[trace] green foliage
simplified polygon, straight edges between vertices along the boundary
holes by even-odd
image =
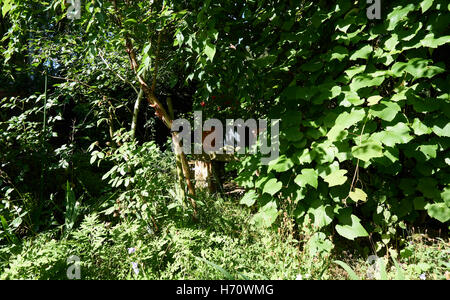
[[[84,279],[155,279],[232,278],[269,279],[304,277],[329,278],[338,235],[348,240],[374,238],[374,253],[389,253],[403,230],[415,224],[440,222],[447,226],[450,219],[449,145],[450,115],[448,60],[449,32],[448,3],[442,0],[398,1],[383,4],[383,20],[367,20],[365,1],[193,1],[116,1],[85,1],[80,19],[68,21],[65,1],[0,0],[0,86],[0,267],[2,279],[30,278],[35,279],[65,278],[66,258],[73,254],[81,257]],[[227,167],[238,174],[234,181],[248,190],[239,202],[196,194],[200,223],[191,223],[192,210],[177,193],[174,153],[162,150],[169,133],[161,131],[152,106],[139,113],[138,91],[144,86],[140,80],[152,82],[152,93],[145,92],[148,99],[179,95],[177,115],[202,107],[206,118],[280,119],[280,156],[267,166],[260,163],[261,154],[244,157]],[[416,249],[408,243],[394,259],[395,273],[381,262],[381,278],[416,278],[424,272],[438,278],[449,263],[437,249]],[[135,116],[142,124],[139,139],[127,132]],[[362,278],[360,270],[353,270],[341,260],[337,262],[353,278]],[[413,266],[406,269],[396,258]]]
[[[94,150],[96,143],[92,144],[90,148],[92,150],[91,163],[112,165],[109,170],[103,175],[102,179],[110,185],[112,189],[116,191],[117,195],[113,200],[115,202],[108,201],[104,202],[101,207],[103,215],[118,215],[125,218],[129,217],[136,218],[145,222],[152,223],[152,219],[159,218],[163,215],[167,214],[169,209],[183,206],[181,198],[171,198],[169,193],[174,193],[175,187],[175,166],[173,153],[169,150],[162,152],[158,146],[152,141],[138,145],[134,140],[130,139],[129,134],[120,131],[115,136],[114,143],[119,144],[119,147],[108,147],[100,150],[103,151]]]
[[[247,221],[249,217],[248,212],[238,208],[234,202],[217,199],[204,199],[206,207],[200,212],[214,222],[194,225],[179,215],[171,220],[166,220],[162,231],[156,233],[146,225],[136,220],[110,226],[95,214],[86,216],[79,227],[73,231],[67,240],[55,240],[51,233],[41,235],[36,239],[23,241],[20,247],[0,249],[0,271],[2,279],[66,279],[67,258],[72,255],[80,256],[81,279],[219,279],[228,277],[258,279],[276,279],[281,278],[294,279],[299,272],[298,259],[298,252],[294,241],[283,242],[274,232],[248,230]],[[138,264],[139,274],[134,273],[130,263]]]
[[[367,237],[369,232],[394,238],[400,225],[414,222],[420,214],[413,204],[419,197],[423,202],[420,209],[425,209],[431,218],[447,223],[450,217],[449,205],[444,196],[449,184],[448,152],[449,92],[447,83],[449,79],[444,52],[449,41],[447,7],[442,1],[398,1],[394,4],[384,4],[387,17],[381,22],[372,22],[366,18],[364,4],[357,8],[344,1],[333,3],[286,3],[276,8],[256,0],[251,10],[261,13],[248,16],[248,32],[262,32],[257,35],[243,35],[238,53],[246,53],[246,59],[227,56],[225,48],[231,41],[223,40],[223,56],[215,58],[215,65],[207,63],[207,68],[215,69],[221,59],[229,66],[241,59],[246,68],[238,73],[253,79],[254,84],[238,82],[232,83],[242,100],[241,107],[254,102],[262,96],[253,91],[263,81],[265,86],[263,99],[271,99],[272,108],[267,116],[281,118],[281,156],[266,167],[253,160],[244,160],[235,167],[240,175],[235,181],[251,189],[242,202],[247,205],[256,204],[259,208],[257,224],[270,227],[276,220],[275,206],[279,210],[288,203],[288,210],[300,225],[310,219],[323,230],[329,233],[333,231],[348,239]],[[205,84],[216,85],[219,91],[228,76],[236,76],[236,72],[220,72],[220,78],[201,79]],[[263,50],[272,58],[264,64],[258,64],[252,59]],[[216,27],[220,37],[227,27]]]

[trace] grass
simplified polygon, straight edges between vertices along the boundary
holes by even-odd
[[[181,212],[174,213],[159,225],[159,230],[155,233],[144,223],[137,221],[123,221],[111,226],[96,214],[88,215],[66,240],[59,238],[57,231],[49,231],[24,240],[18,245],[0,247],[0,279],[66,279],[67,258],[74,254],[81,258],[81,279],[287,279],[349,279],[351,275],[360,279],[380,279],[379,273],[374,272],[374,264],[367,262],[367,257],[357,252],[349,253],[347,244],[334,241],[336,246],[332,246],[319,234],[304,235],[285,234],[277,230],[255,228],[251,223],[251,213],[247,208],[237,205],[237,199],[224,199],[212,197],[205,200],[199,209],[200,221],[195,223]],[[407,238],[404,248],[398,251],[391,250],[389,258],[385,258],[386,279],[397,279],[400,272],[403,279],[449,279],[449,240],[431,238],[424,234],[415,234]]]

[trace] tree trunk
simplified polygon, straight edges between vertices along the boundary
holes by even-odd
[[[155,109],[155,114],[171,131],[173,120],[155,95],[157,72],[158,74],[158,65],[162,32],[160,31],[158,35],[156,55],[153,78],[151,88],[138,72],[139,64],[136,57],[136,53],[131,38],[125,33],[125,48],[129,58],[131,67],[133,70],[147,100],[150,106]],[[188,163],[185,155],[182,150],[181,143],[177,137],[177,133],[173,133],[172,138],[176,141],[175,146],[181,162],[183,172],[185,181],[191,196],[195,196],[195,190],[190,179],[190,175]],[[119,27],[122,27],[121,16],[117,6],[116,0],[113,0],[113,5],[116,12],[116,19]],[[194,210],[194,219],[197,219],[196,204],[194,199],[190,197],[191,203]]]
[[[139,92],[138,96],[136,100],[134,108],[132,121],[131,128],[131,135],[132,139],[135,139],[139,112],[140,110],[140,104],[141,104],[144,92],[142,88],[141,88]]]

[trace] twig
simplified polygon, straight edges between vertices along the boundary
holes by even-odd
[[[99,50],[99,55],[102,60],[110,71],[112,71],[114,74],[115,75],[124,82],[130,85],[136,93],[137,94],[139,94],[139,92],[133,84],[116,72],[114,70],[109,64],[104,57],[101,50]]]

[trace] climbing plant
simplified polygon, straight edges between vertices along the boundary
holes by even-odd
[[[270,118],[281,119],[280,157],[264,167],[255,155],[244,158],[234,166],[239,174],[235,181],[249,189],[240,203],[258,207],[258,212],[253,218],[255,224],[270,227],[285,212],[294,218],[299,226],[310,223],[317,230],[336,233],[350,240],[377,232],[385,244],[409,223],[422,221],[425,216],[446,224],[450,219],[449,157],[448,153],[450,130],[449,76],[447,55],[449,43],[449,6],[447,1],[397,1],[383,4],[382,20],[368,20],[365,1],[274,1],[249,1],[224,12],[227,4],[207,1],[194,20],[202,31],[184,35],[184,50],[197,58],[197,71],[190,75],[201,82],[197,97],[199,107],[211,102],[211,96],[233,90],[240,107],[255,116],[261,113]]]

